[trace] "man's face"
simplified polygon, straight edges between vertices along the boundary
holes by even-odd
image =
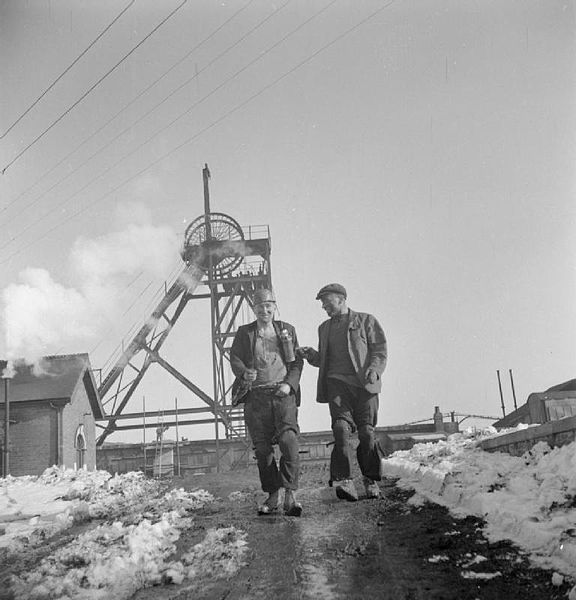
[[[268,323],[272,321],[276,308],[276,303],[267,301],[255,305],[254,310],[256,316],[259,321],[263,323]]]
[[[322,296],[321,299],[322,307],[330,317],[341,313],[345,304],[345,300],[341,295],[333,293],[329,293]]]

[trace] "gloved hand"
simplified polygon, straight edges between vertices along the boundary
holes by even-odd
[[[284,397],[288,396],[291,392],[291,389],[288,383],[283,382],[278,385],[278,388],[275,394],[276,396],[280,397]]]
[[[256,380],[257,374],[257,373],[256,369],[247,369],[244,371],[243,378],[247,381],[252,382]]]
[[[377,372],[373,369],[369,368],[366,372],[366,379],[367,383],[371,384],[375,384],[378,381],[379,377]]]

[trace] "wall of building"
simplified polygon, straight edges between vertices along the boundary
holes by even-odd
[[[562,419],[567,417],[576,416],[576,391],[572,390],[566,391],[552,391],[530,394],[526,403],[493,424],[497,429],[514,427],[520,424],[539,424],[551,421]]]
[[[33,475],[39,475],[47,468],[55,464],[57,459],[58,446],[57,431],[57,410],[44,403],[27,402],[27,403],[10,404],[10,423],[9,438],[10,442],[9,465],[9,471],[12,476]],[[4,409],[3,406],[0,410],[0,422],[4,423]],[[2,446],[4,434],[2,430]]]
[[[551,447],[558,447],[575,441],[576,437],[576,417],[568,417],[560,420],[552,421],[524,429],[510,432],[481,442],[481,446],[483,450],[491,452],[504,452],[516,456],[520,456],[530,449],[539,442],[545,442]]]
[[[255,465],[256,463],[251,445],[243,440],[220,440],[218,444],[218,456],[215,440],[201,440],[180,442],[177,446],[174,441],[166,440],[163,444],[163,452],[171,448],[176,472],[180,466],[180,474],[216,472],[218,467],[224,472],[239,466]],[[149,443],[144,450],[143,444],[106,444],[97,450],[97,468],[112,473],[123,473],[131,471],[144,471],[151,476],[156,453],[156,443]],[[301,433],[300,440],[300,456],[302,465],[308,462],[324,462],[329,460],[333,440],[331,432]],[[146,452],[146,467],[144,467],[144,452]]]
[[[177,444],[173,441],[165,440],[162,446],[164,450],[171,449],[175,473],[185,474],[215,472],[218,468],[223,472],[233,469],[237,466],[256,465],[254,454],[249,441],[237,440],[220,440],[217,445],[215,440],[206,440],[184,441]],[[387,454],[400,449],[409,449],[425,436],[427,441],[440,439],[458,431],[458,422],[453,418],[445,423],[439,407],[435,407],[434,415],[431,423],[378,427],[375,431],[376,438]],[[157,452],[156,443],[147,444],[146,449],[140,444],[109,443],[97,449],[97,468],[112,473],[123,473],[131,471],[143,471],[150,475],[154,473],[153,465]],[[333,431],[301,432],[299,439],[299,447],[301,464],[320,462],[328,464],[333,446]],[[357,434],[350,439],[353,452],[358,444]]]
[[[215,472],[218,467],[224,472],[239,466],[255,465],[254,454],[250,446],[241,440],[220,440],[217,457],[216,442],[211,440],[184,441],[176,445],[174,441],[165,440],[163,444],[163,451],[171,450],[175,472],[180,468],[180,474],[204,473]],[[111,443],[97,449],[97,468],[112,473],[123,473],[131,471],[144,471],[151,476],[156,455],[156,445],[152,443],[147,444],[145,450],[142,444],[133,444]],[[409,448],[417,442],[417,436],[438,432],[436,424],[420,424],[414,426],[384,427],[376,429],[376,436],[382,447],[386,447],[390,452],[400,449]],[[331,431],[300,433],[300,459],[303,466],[308,463],[321,462],[328,463],[333,446],[333,437]],[[390,434],[397,434],[398,440],[394,441],[392,448],[385,445]],[[358,442],[357,436],[353,436],[351,443],[354,450]],[[453,433],[452,423],[446,423],[448,430],[445,434]],[[146,452],[146,468],[144,464],[144,452]]]
[[[70,403],[65,406],[63,410],[63,430],[62,434],[63,442],[63,449],[62,464],[68,468],[76,468],[77,464],[76,434],[80,425],[84,425],[83,429],[86,441],[86,450],[84,454],[84,460],[87,469],[92,470],[96,469],[96,439],[95,424],[93,415],[86,391],[85,387],[80,384],[75,391]]]

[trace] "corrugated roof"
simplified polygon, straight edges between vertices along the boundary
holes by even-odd
[[[104,415],[91,369],[88,354],[63,355],[43,357],[35,368],[21,363],[15,365],[15,374],[9,381],[9,396],[10,402],[60,400],[70,400],[79,384],[85,386],[95,417],[100,418]]]

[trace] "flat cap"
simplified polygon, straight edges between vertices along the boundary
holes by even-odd
[[[256,305],[260,304],[264,302],[276,302],[275,297],[272,291],[267,289],[262,288],[255,291],[253,298],[253,304]]]
[[[346,300],[347,296],[346,288],[340,284],[336,283],[330,283],[321,288],[318,293],[316,297],[317,300],[321,299],[321,297],[327,294],[332,293],[341,294]]]

